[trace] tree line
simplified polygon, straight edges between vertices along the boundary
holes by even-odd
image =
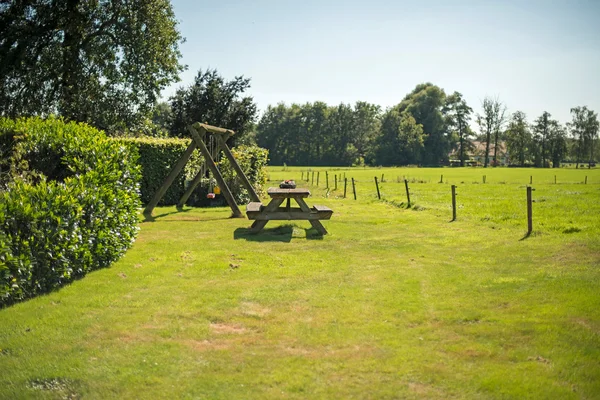
[[[215,70],[199,70],[191,85],[180,87],[168,101],[158,101],[161,90],[179,79],[179,74],[186,68],[180,62],[179,44],[183,41],[170,0],[134,0],[127,2],[104,0],[89,2],[81,0],[0,1],[0,115],[10,117],[55,114],[72,121],[85,122],[114,135],[187,136],[186,127],[195,120],[236,130],[230,144],[255,143],[270,150],[271,164],[316,165],[441,165],[447,163],[451,153],[463,166],[472,153],[474,139],[485,144],[483,165],[498,165],[500,144],[505,146],[514,165],[557,166],[565,157],[578,162],[593,160],[598,153],[598,114],[584,106],[571,108],[572,121],[562,125],[546,112],[530,123],[523,112],[508,113],[506,107],[498,98],[486,97],[481,103],[481,112],[475,114],[460,92],[446,94],[442,88],[430,83],[419,84],[396,105],[384,110],[378,105],[360,101],[353,104],[328,105],[322,102],[271,105],[259,116],[257,105],[248,93],[252,81],[242,76],[227,81]]]
[[[321,102],[315,103],[269,106],[262,116],[256,128],[256,143],[270,150],[270,160],[274,164],[307,165],[405,165],[412,164],[434,166],[447,164],[452,154],[462,167],[474,151],[474,140],[486,144],[482,156],[484,167],[498,165],[499,153],[503,143],[509,156],[509,164],[517,166],[558,167],[563,160],[568,159],[574,162],[591,162],[598,153],[598,114],[584,106],[571,108],[572,120],[563,126],[546,111],[530,124],[524,112],[516,111],[509,115],[505,106],[498,98],[486,97],[481,104],[481,113],[475,114],[459,91],[446,96],[443,89],[430,83],[418,84],[399,104],[386,110],[374,104],[358,102],[353,106],[345,104],[329,106]]]

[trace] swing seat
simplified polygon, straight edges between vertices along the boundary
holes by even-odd
[[[208,199],[214,199],[216,197],[215,193],[208,193],[207,196]]]

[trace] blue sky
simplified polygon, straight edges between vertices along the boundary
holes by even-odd
[[[420,1],[262,0],[251,1],[217,0],[171,0],[185,41],[181,47],[183,62],[189,67],[181,76],[181,81],[162,92],[167,99],[179,85],[190,85],[199,69],[216,68],[227,80],[241,74],[252,79],[250,93],[262,111],[270,104],[321,101],[331,104],[352,103],[361,100],[378,104],[385,108],[396,104],[420,82],[433,82],[448,92],[460,91],[475,111],[479,111],[481,100],[487,95],[496,96],[507,105],[509,112],[523,110],[531,121],[546,110],[563,123],[570,120],[570,107],[585,105],[600,113],[600,0]]]

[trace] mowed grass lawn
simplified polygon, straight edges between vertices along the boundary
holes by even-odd
[[[331,221],[323,221],[330,234],[320,238],[306,221],[271,221],[261,235],[248,234],[249,220],[231,218],[227,208],[193,209],[157,208],[154,221],[142,221],[138,240],[125,257],[110,268],[97,271],[59,291],[0,310],[0,398],[421,398],[600,398],[600,170],[472,169],[320,169],[320,186],[308,184],[314,194],[307,203],[327,205],[335,211]],[[534,233],[526,239],[525,189],[532,174],[534,189]],[[283,179],[298,179],[307,168],[270,168],[271,185]],[[357,179],[357,201],[353,199],[351,186],[344,200],[342,184],[334,191],[331,174]],[[458,219],[451,223],[450,184],[458,185]],[[382,200],[377,199],[373,178],[383,173]],[[412,207],[406,206],[403,178],[409,179]],[[324,171],[330,175],[330,190],[324,188]]]

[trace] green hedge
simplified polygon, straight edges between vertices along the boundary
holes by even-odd
[[[267,180],[266,166],[268,162],[268,150],[257,146],[239,146],[232,149],[231,150],[234,157],[249,180],[254,188],[260,196],[264,189],[263,187]],[[235,172],[226,158],[222,157],[219,163],[219,168],[228,186],[231,190],[238,204],[244,204],[250,202],[250,197],[238,178]]]
[[[136,149],[140,156],[139,161],[142,173],[141,186],[141,197],[142,203],[147,204],[161,185],[172,168],[180,158],[190,144],[190,139],[125,138],[117,138],[116,141]],[[255,146],[242,146],[232,149],[233,154],[253,185],[258,191],[262,190],[262,186],[266,181],[265,167],[267,163],[268,151]],[[186,189],[187,185],[201,168],[203,158],[197,148],[185,168],[185,172],[180,174],[158,204],[162,206],[177,204]],[[227,205],[222,195],[212,200],[206,198],[207,193],[215,188],[216,182],[213,178],[203,179],[186,204],[196,206]],[[227,159],[222,155],[218,164],[222,174],[238,203],[242,204],[248,201],[249,197],[246,191],[241,185]]]
[[[155,192],[159,189],[167,175],[185,151],[189,145],[190,140],[180,139],[164,139],[141,137],[143,138],[120,138],[112,139],[119,143],[124,144],[131,148],[139,154],[139,164],[141,168],[142,177],[140,183],[141,202],[146,205],[152,198]],[[158,205],[162,206],[167,205],[175,205],[181,197],[185,191],[186,185],[186,181],[192,179],[194,174],[200,167],[202,160],[199,150],[195,150],[185,168],[185,173],[180,174],[167,191],[161,200]]]
[[[44,120],[37,118],[13,120],[0,118],[0,142],[12,144],[9,158],[4,155],[3,165],[10,165],[10,173],[0,188],[0,306],[50,291],[84,275],[89,271],[107,266],[120,257],[131,245],[138,231],[139,186],[140,172],[136,161],[137,155],[124,146],[107,138],[102,132],[83,124],[67,123],[54,117]]]

